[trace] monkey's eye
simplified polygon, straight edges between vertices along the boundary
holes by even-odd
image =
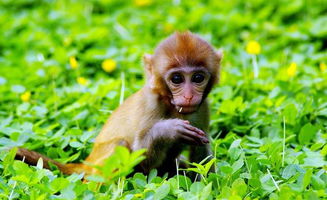
[[[203,74],[202,74],[197,73],[193,75],[191,81],[195,83],[202,83],[200,82],[204,81],[205,78]]]
[[[175,84],[179,84],[183,82],[184,80],[183,81],[183,76],[180,74],[175,74],[171,77],[171,81]]]

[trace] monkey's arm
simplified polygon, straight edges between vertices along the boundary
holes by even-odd
[[[156,167],[160,166],[165,159],[167,155],[167,153],[171,146],[177,142],[199,145],[203,145],[209,142],[205,135],[203,131],[193,126],[187,121],[179,119],[169,119],[167,120],[161,120],[154,124],[152,128],[141,138],[136,138],[133,146],[133,150],[144,148],[148,149],[147,150],[147,156],[146,160],[141,163],[141,167],[146,171]]]
[[[210,146],[208,145],[204,145],[202,146],[192,146],[190,152],[190,162],[194,162],[198,163],[200,162],[209,156],[210,156],[208,160],[207,161],[211,160],[212,158],[212,154],[210,150]]]

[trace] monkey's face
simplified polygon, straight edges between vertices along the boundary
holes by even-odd
[[[168,71],[165,77],[165,81],[172,95],[171,103],[179,113],[188,114],[192,113],[196,111],[203,100],[205,90],[210,79],[210,74],[206,68],[197,66],[196,67],[190,66],[185,66],[181,67],[175,68],[168,70]]]

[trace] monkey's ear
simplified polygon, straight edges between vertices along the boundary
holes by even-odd
[[[152,70],[153,56],[149,54],[144,54],[143,59],[143,60],[145,67],[146,72],[148,76],[152,74]]]
[[[223,50],[221,49],[219,49],[215,51],[215,53],[218,59],[218,62],[222,62],[221,61],[223,57]]]
[[[146,66],[150,65],[151,67],[152,64],[153,56],[149,54],[144,54],[143,59],[143,61],[145,65]]]
[[[144,54],[143,59],[143,60],[145,67],[146,74],[148,82],[148,83],[152,89],[154,86],[154,78],[152,70],[153,62],[153,56],[149,54]]]

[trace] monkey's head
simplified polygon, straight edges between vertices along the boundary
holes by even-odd
[[[189,32],[185,32],[183,33],[176,33],[161,42],[156,49],[154,55],[145,55],[144,58],[148,81],[149,86],[162,97],[172,106],[180,113],[185,114],[189,114],[195,112],[199,106],[207,96],[215,82],[218,82],[220,62],[223,53],[215,51],[211,45],[196,35]]]

